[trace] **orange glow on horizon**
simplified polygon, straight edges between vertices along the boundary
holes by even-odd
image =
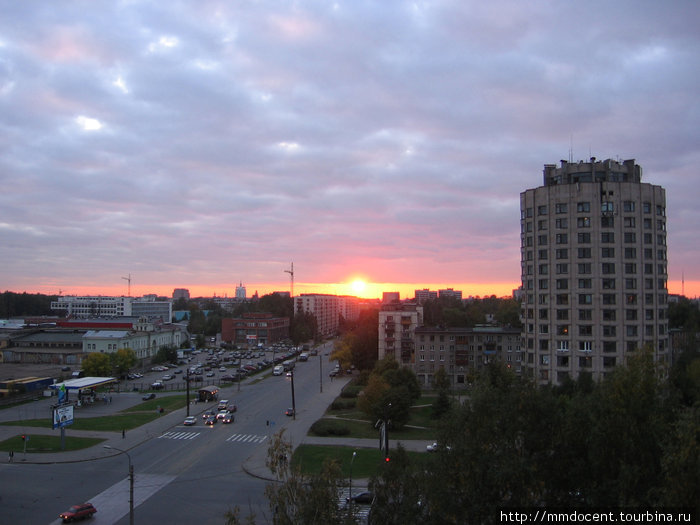
[[[399,292],[401,300],[414,298],[416,290],[429,289],[434,291],[449,288],[462,292],[463,298],[474,297],[486,297],[494,295],[498,297],[510,297],[519,284],[507,282],[492,283],[376,283],[360,278],[354,278],[345,283],[295,283],[294,287],[295,295],[306,294],[322,294],[355,296],[365,299],[381,299],[384,292]],[[151,294],[171,298],[175,288],[188,288],[191,298],[204,297],[235,297],[235,289],[238,283],[227,283],[211,285],[131,285],[131,296],[136,297]],[[127,296],[127,285],[119,285],[102,287],[94,286],[63,286],[49,285],[36,287],[30,290],[24,289],[8,290],[17,293],[37,293],[49,295],[59,295],[59,288],[62,295]],[[260,297],[275,292],[289,292],[289,282],[261,283],[244,284],[249,299],[257,292]],[[700,298],[700,281],[668,281],[669,294],[681,295],[683,291],[686,298]]]

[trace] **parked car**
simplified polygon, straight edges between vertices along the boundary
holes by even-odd
[[[66,523],[76,520],[90,518],[97,512],[96,508],[90,503],[84,503],[79,505],[75,505],[71,507],[66,511],[60,514],[59,517]]]
[[[141,399],[145,401],[153,399],[157,396],[156,395],[155,393],[146,393]]]
[[[163,389],[163,383],[158,381],[155,382],[151,384],[151,388],[155,390],[162,389]]]
[[[443,448],[447,450],[451,450],[451,447],[448,446],[446,447],[436,442],[426,446],[427,453],[428,452],[435,452]]]
[[[346,498],[346,502],[350,502],[364,504],[370,504],[374,501],[374,496],[372,492],[368,491],[364,491],[359,493],[352,496],[352,498],[348,497]]]
[[[186,426],[191,426],[196,424],[196,417],[194,416],[190,416],[186,417],[183,423]]]

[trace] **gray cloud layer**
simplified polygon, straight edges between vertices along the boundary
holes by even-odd
[[[293,260],[305,282],[337,282],[360,270],[380,282],[420,282],[519,281],[519,192],[541,184],[542,165],[568,157],[572,144],[574,158],[636,158],[645,170],[645,181],[667,187],[671,280],[700,280],[696,228],[700,221],[698,76],[700,7],[693,1],[548,2],[394,1],[131,2],[3,2],[0,24],[0,239],[4,287],[15,291],[105,284],[131,272],[144,284],[181,286],[286,280],[282,270]]]

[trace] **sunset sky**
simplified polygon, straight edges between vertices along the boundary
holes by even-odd
[[[289,265],[295,264],[294,294],[314,292],[380,297],[382,291],[399,291],[404,299],[420,288],[454,288],[468,295],[508,295],[520,285],[519,192],[542,185],[542,166],[564,159],[635,159],[643,168],[643,181],[667,188],[670,293],[700,296],[700,103],[700,3],[691,0],[551,1],[320,1],[107,1],[21,2],[0,0],[0,291],[124,295],[131,275],[131,294],[172,294],[173,288],[188,288],[193,296],[233,296],[240,281],[251,294],[290,289]]]

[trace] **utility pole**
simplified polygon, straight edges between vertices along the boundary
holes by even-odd
[[[289,270],[284,270],[285,273],[289,273],[290,274],[291,284],[291,296],[293,299],[294,295],[294,272],[293,261],[291,264],[291,269]]]

